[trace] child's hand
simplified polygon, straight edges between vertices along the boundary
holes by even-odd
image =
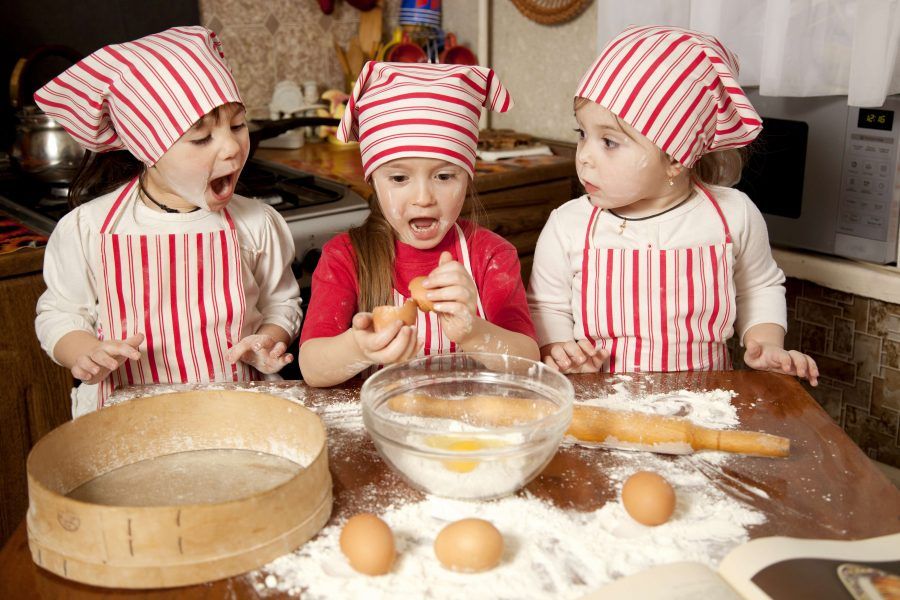
[[[793,375],[803,379],[808,379],[812,386],[816,386],[819,372],[815,361],[807,355],[795,350],[786,350],[778,344],[762,343],[748,339],[743,361],[750,367],[759,370],[764,370]]]
[[[411,359],[417,355],[419,348],[418,339],[415,326],[408,326],[397,320],[384,329],[378,332],[374,331],[371,313],[359,313],[354,316],[351,329],[354,340],[367,361],[375,365],[386,365]]]
[[[144,335],[139,333],[122,340],[110,340],[102,341],[89,352],[78,357],[75,361],[71,369],[73,376],[87,384],[95,384],[105,379],[111,372],[115,370],[128,359],[140,360],[141,354],[138,348],[144,340]]]
[[[473,330],[474,319],[477,318],[477,289],[474,281],[461,263],[452,259],[452,255],[446,251],[441,254],[438,267],[429,274],[423,285],[428,291],[426,297],[434,303],[434,310],[437,314],[443,331],[447,338],[456,343],[461,343]]]
[[[231,364],[241,361],[253,367],[260,372],[266,374],[276,373],[293,360],[292,354],[286,353],[287,345],[280,341],[276,342],[274,338],[267,334],[252,334],[242,339],[226,353],[226,358]]]
[[[572,341],[551,343],[540,348],[542,361],[549,366],[563,373],[594,373],[599,372],[609,356],[609,352],[604,349],[596,348],[587,340]]]

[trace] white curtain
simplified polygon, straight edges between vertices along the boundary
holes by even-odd
[[[773,96],[809,96],[848,95],[848,104],[855,106],[882,106],[887,95],[900,93],[900,67],[897,57],[900,46],[900,0],[598,0],[598,49],[628,25],[664,24],[694,29],[715,35],[739,57],[741,66],[739,81],[743,86],[759,86],[759,94]]]

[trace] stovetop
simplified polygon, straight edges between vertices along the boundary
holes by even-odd
[[[237,186],[236,193],[265,202],[273,206],[288,222],[322,216],[352,211],[367,210],[369,204],[346,184],[299,171],[276,163],[256,159],[248,162],[243,169]]]
[[[306,173],[267,161],[253,160],[245,165],[236,189],[237,194],[257,199],[272,206],[289,222],[304,220],[347,212],[364,210],[368,208],[367,202],[345,184]],[[12,169],[7,161],[0,160],[0,208],[39,232],[49,235],[57,222],[69,211],[65,188],[53,187],[21,175]]]

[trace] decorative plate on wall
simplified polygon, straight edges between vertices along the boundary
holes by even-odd
[[[540,24],[549,25],[561,24],[572,20],[582,13],[590,4],[592,0],[512,0],[512,2],[521,13],[528,18]]]

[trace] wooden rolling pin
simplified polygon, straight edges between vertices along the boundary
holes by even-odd
[[[572,421],[566,434],[580,441],[618,448],[645,450],[669,454],[682,454],[700,450],[713,450],[768,457],[787,457],[790,451],[790,439],[760,432],[710,429],[696,425],[687,419],[634,412],[617,411],[575,404]],[[388,407],[393,411],[427,417],[456,419],[477,426],[506,426],[529,422],[552,412],[553,405],[547,400],[478,395],[459,400],[412,394],[394,396],[388,402]]]

